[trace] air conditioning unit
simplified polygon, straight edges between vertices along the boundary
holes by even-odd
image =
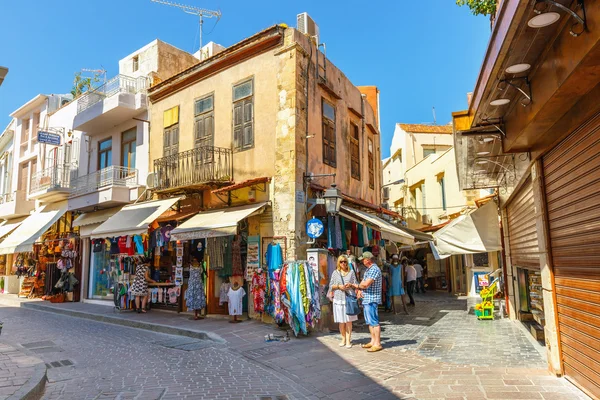
[[[319,27],[311,17],[305,12],[297,15],[297,30],[306,35],[310,36],[314,41],[315,39],[317,46],[319,43]]]
[[[148,189],[152,189],[156,187],[157,183],[157,178],[156,173],[152,172],[151,172],[147,175],[146,182],[146,186]]]
[[[384,187],[383,190],[383,200],[389,200],[390,196],[390,188],[388,187]]]
[[[432,225],[432,219],[430,215],[422,215],[422,223],[428,225]]]

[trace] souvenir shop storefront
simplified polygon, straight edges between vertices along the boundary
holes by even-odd
[[[77,228],[73,228],[73,214],[67,211],[67,201],[58,203],[48,204],[39,208],[31,215],[22,221],[14,230],[0,245],[0,253],[4,259],[6,273],[9,278],[4,280],[4,285],[11,293],[16,292],[20,297],[39,298],[56,302],[71,301],[79,301],[79,283],[81,279],[81,265],[80,240]]]
[[[86,278],[86,302],[96,301],[125,310],[133,309],[131,290],[135,275],[137,265],[147,262],[151,268],[150,278],[157,282],[148,284],[151,307],[171,310],[179,312],[183,310],[182,294],[185,290],[182,273],[178,275],[176,267],[179,263],[183,266],[184,254],[189,256],[190,252],[178,247],[170,241],[170,233],[177,225],[184,214],[180,213],[179,198],[150,201],[128,205],[120,209],[110,209],[81,215],[76,222],[80,227],[87,243],[85,254],[89,266]],[[189,262],[189,257],[185,257],[185,262]]]

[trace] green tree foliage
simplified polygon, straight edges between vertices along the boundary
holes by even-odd
[[[496,12],[497,0],[456,0],[456,4],[459,6],[468,6],[474,15],[494,15]]]
[[[75,99],[87,91],[95,89],[97,85],[96,85],[100,80],[100,73],[95,73],[93,77],[82,77],[81,72],[77,72],[75,75],[71,92],[71,93]]]

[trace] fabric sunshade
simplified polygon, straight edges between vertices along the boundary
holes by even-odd
[[[260,213],[267,203],[261,203],[201,212],[184,223],[171,231],[171,240],[187,240],[234,235],[237,233],[237,225],[239,221],[256,214]]]
[[[2,238],[10,233],[19,226],[20,226],[23,220],[22,218],[17,220],[4,221],[0,226],[0,238]]]
[[[23,221],[0,245],[0,254],[8,254],[32,251],[34,243],[67,211],[67,201],[51,204],[41,207]]]
[[[168,199],[151,201],[128,205],[109,218],[92,232],[91,238],[101,238],[131,235],[135,235],[147,232],[149,225],[153,222],[177,202],[181,198],[177,197]]]
[[[120,207],[115,207],[113,208],[81,214],[73,222],[73,227],[79,227],[103,223],[121,209]]]
[[[414,244],[414,237],[386,221],[374,215],[348,207],[342,206],[343,211],[339,214],[352,220],[358,219],[366,222],[381,231],[382,237],[384,239],[404,244]]]
[[[502,246],[498,216],[497,206],[495,202],[489,202],[480,208],[469,214],[460,216],[438,231],[433,234],[435,241],[435,246],[440,257],[443,258],[448,255],[453,255],[483,253],[502,250]]]

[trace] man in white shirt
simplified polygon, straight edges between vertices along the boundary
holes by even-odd
[[[413,267],[415,268],[416,272],[416,292],[419,293],[425,293],[424,281],[423,274],[423,268],[418,262],[415,258]]]
[[[413,295],[415,289],[417,272],[413,265],[413,262],[409,263],[408,260],[403,260],[405,275],[406,287],[406,291],[408,295],[410,300],[409,305],[415,306]]]

